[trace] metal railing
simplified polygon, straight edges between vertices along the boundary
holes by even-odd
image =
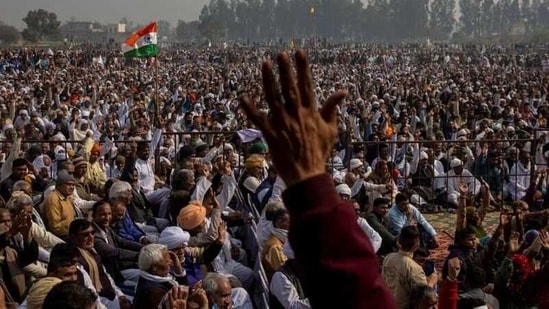
[[[336,173],[351,171],[351,159],[359,158],[365,168],[380,159],[380,153],[384,153],[383,158],[388,162],[390,173],[395,169],[399,171],[398,177],[391,177],[400,191],[411,191],[430,182],[428,188],[433,192],[448,190],[455,178],[461,178],[471,183],[470,192],[478,192],[481,185],[481,180],[486,180],[491,187],[492,194],[494,199],[501,194],[503,198],[507,192],[513,191],[521,197],[525,192],[523,186],[530,187],[530,180],[536,169],[546,170],[549,162],[536,162],[536,152],[538,148],[538,139],[501,139],[499,140],[467,140],[445,141],[441,140],[411,141],[368,141],[351,143],[344,148],[344,164],[339,166],[329,159],[327,163],[328,172],[337,178]],[[461,160],[464,168],[478,181],[473,181],[466,179],[467,171],[460,174],[451,173],[451,162],[452,158],[457,158]],[[426,162],[413,162],[420,161],[418,155],[423,151],[430,153]],[[368,172],[358,169],[366,179],[375,171],[375,166],[371,166],[372,171]],[[509,155],[509,150],[513,146],[516,151],[514,155]],[[526,145],[529,154],[520,154]],[[528,160],[529,164],[523,164],[520,160]],[[421,167],[426,169],[418,172]]]

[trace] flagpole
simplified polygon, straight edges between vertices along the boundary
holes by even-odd
[[[157,127],[160,127],[160,110],[158,98],[158,94],[159,90],[158,91],[159,81],[159,74],[158,57],[158,53],[155,59],[154,63],[155,79],[154,85],[155,87],[155,94],[154,98],[155,102],[154,119],[154,125],[155,123]]]
[[[155,113],[155,118],[153,123],[159,128],[160,128],[160,107],[158,99],[158,95],[159,89],[158,91],[159,81],[159,70],[158,61],[160,49],[158,47],[158,42],[156,42],[157,44],[157,52],[154,63],[155,68],[155,108],[154,115]]]

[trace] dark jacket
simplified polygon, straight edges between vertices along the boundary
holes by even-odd
[[[18,181],[24,179],[16,179],[13,174],[7,178],[0,183],[0,195],[6,203],[10,199],[14,183]],[[31,183],[33,192],[44,192],[48,185],[48,183],[40,176],[36,175]]]
[[[306,297],[299,278],[299,272],[297,264],[295,259],[288,259],[276,272],[280,272],[286,276],[292,284],[296,290],[300,299],[305,299]],[[269,292],[269,307],[273,309],[285,309],[278,299],[273,295]]]
[[[377,252],[377,254],[382,256],[395,251],[396,237],[388,230],[383,218],[379,218],[375,213],[371,212],[366,217],[368,224],[381,236],[382,240],[382,244],[380,248]]]
[[[102,259],[107,272],[111,275],[116,282],[120,282],[124,280],[120,272],[122,270],[132,268],[137,268],[137,261],[140,249],[144,246],[137,242],[125,239],[121,237],[117,234],[109,227],[103,231],[94,221],[93,225],[94,231],[94,247]]]
[[[141,190],[132,189],[132,198],[128,206],[127,205],[127,210],[130,216],[135,222],[140,223],[146,223],[144,224],[155,226],[156,224],[151,207],[144,194]]]
[[[145,309],[158,308],[160,305],[160,308],[167,308],[167,304],[161,302],[168,292],[172,289],[172,285],[168,282],[156,282],[140,277],[135,291],[135,296],[133,300],[132,309]]]

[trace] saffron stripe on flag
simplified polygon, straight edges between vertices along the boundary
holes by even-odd
[[[139,38],[149,33],[153,32],[157,32],[157,22],[153,22],[151,23],[145,27],[140,29],[133,33],[132,34],[131,36],[126,39],[125,44],[128,45],[132,46],[137,42]]]

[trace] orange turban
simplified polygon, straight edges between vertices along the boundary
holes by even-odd
[[[249,169],[256,167],[263,167],[264,158],[261,155],[257,154],[252,154],[246,159],[245,163],[245,167]]]
[[[182,229],[188,230],[192,230],[199,226],[204,220],[206,216],[206,208],[202,206],[200,202],[194,201],[188,205],[182,208],[177,218],[177,222]]]
[[[91,153],[100,153],[101,151],[101,146],[97,143],[96,143],[92,146],[91,151]]]

